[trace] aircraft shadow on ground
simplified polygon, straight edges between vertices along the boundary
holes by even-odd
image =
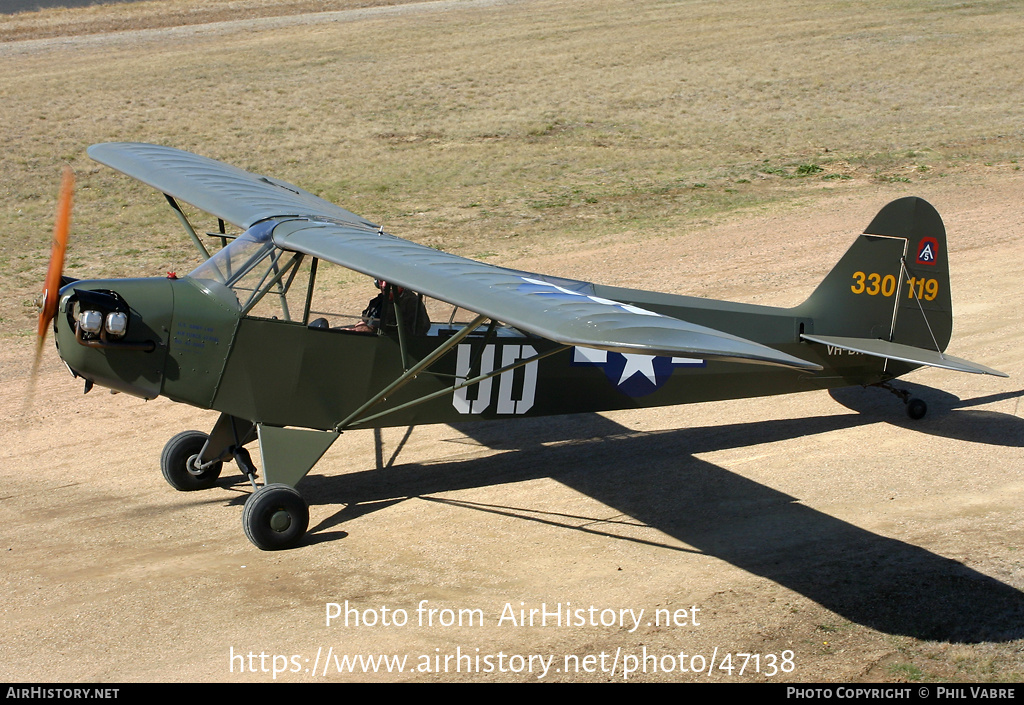
[[[521,507],[476,505],[430,495],[477,487],[550,477],[688,545],[654,544],[667,550],[695,551],[710,555],[799,593],[852,622],[889,634],[960,643],[1013,640],[1024,637],[1024,593],[953,560],[912,545],[876,534],[799,503],[798,499],[693,456],[705,452],[807,436],[878,422],[871,413],[745,423],[650,433],[632,431],[598,415],[518,421],[506,424],[461,424],[456,430],[476,442],[506,451],[483,458],[427,464],[408,463],[335,477],[311,476],[303,481],[303,493],[315,503],[345,503],[347,507],[311,530],[310,541],[330,540],[345,534],[330,529],[352,518],[414,496],[626,540],[638,540],[616,534],[614,523],[600,523],[605,518],[542,514]],[[937,433],[958,423],[940,417],[967,413],[934,403],[928,420],[915,423]],[[1019,434],[1021,420],[1010,416],[1000,421]],[[996,442],[996,437],[980,429],[973,441]],[[889,416],[900,409],[889,404]]]
[[[873,421],[883,421],[927,434],[984,444],[1014,447],[1024,447],[1024,419],[1014,415],[988,410],[973,408],[983,405],[1011,399],[1020,399],[1024,394],[1024,390],[996,394],[963,400],[949,392],[900,381],[895,385],[908,391],[912,396],[925,399],[928,405],[928,415],[923,419],[916,422],[900,412],[893,403],[899,404],[895,397],[878,388],[847,387],[829,391],[835,401]]]

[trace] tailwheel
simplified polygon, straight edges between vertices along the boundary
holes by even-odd
[[[243,528],[246,536],[254,545],[263,550],[276,550],[290,548],[298,544],[308,528],[309,516],[308,506],[299,492],[290,486],[278,483],[263,486],[251,494],[244,506],[242,517]]]
[[[180,433],[170,439],[164,447],[161,457],[161,470],[165,479],[171,486],[180,491],[192,491],[210,488],[214,485],[221,472],[223,462],[215,461],[200,468],[199,461],[200,454],[207,442],[208,436],[204,432],[192,430]]]
[[[919,398],[910,398],[907,402],[907,406],[906,410],[909,417],[914,420],[918,420],[924,417],[927,412],[927,405],[925,401]]]
[[[913,420],[918,420],[924,417],[927,412],[927,403],[923,400],[916,397],[912,397],[909,390],[898,388],[887,382],[883,382],[870,385],[885,389],[902,400],[906,406],[907,415]]]

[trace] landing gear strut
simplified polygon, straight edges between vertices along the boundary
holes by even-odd
[[[306,532],[309,524],[309,510],[306,502],[294,487],[337,438],[339,433],[265,426],[223,413],[209,435],[198,431],[187,431],[177,434],[166,444],[161,457],[161,471],[169,484],[180,491],[200,490],[214,486],[225,462],[234,461],[253,488],[243,508],[242,521],[244,533],[254,545],[263,550],[276,550],[290,548],[298,544]],[[257,484],[257,468],[245,446],[259,438],[264,485]]]

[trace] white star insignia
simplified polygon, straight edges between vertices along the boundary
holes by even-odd
[[[657,381],[654,368],[654,357],[649,355],[624,353],[625,364],[620,378],[617,384],[621,385],[628,379],[636,374],[642,374],[653,384],[657,384]]]

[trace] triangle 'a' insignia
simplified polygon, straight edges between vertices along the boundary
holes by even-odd
[[[921,240],[918,247],[916,262],[919,264],[933,265],[937,263],[938,249],[938,242],[935,238],[927,237]]]

